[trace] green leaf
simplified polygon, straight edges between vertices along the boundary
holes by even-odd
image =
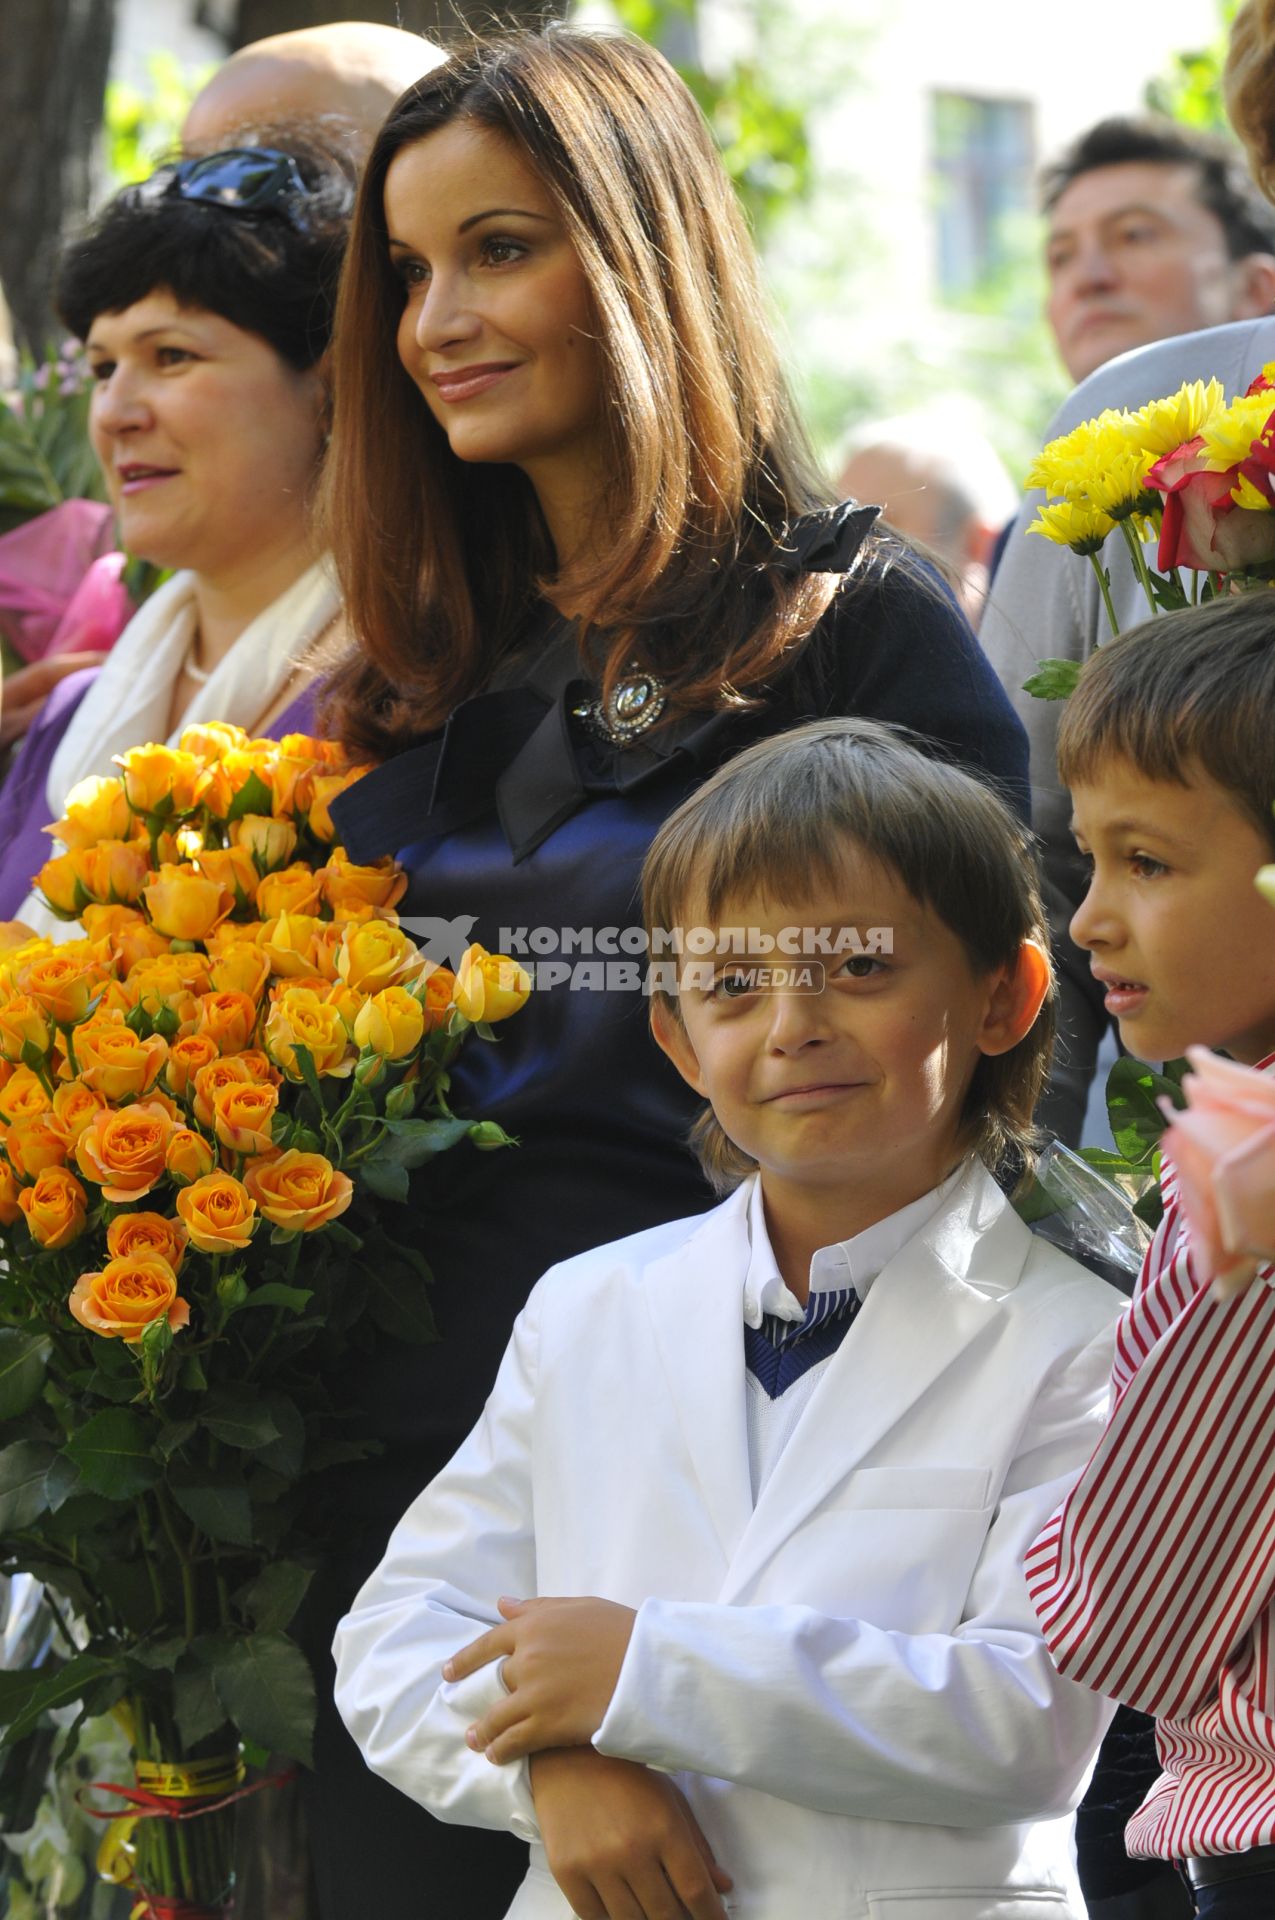
[[[306,1087],[321,1106],[323,1098],[319,1080],[311,1051],[303,1045],[297,1044],[294,1049],[296,1063]]]
[[[1066,700],[1074,690],[1079,676],[1081,662],[1069,659],[1049,658],[1040,662],[1036,673],[1023,684],[1023,690],[1036,698],[1047,700]]]
[[[197,1430],[197,1423],[194,1419],[166,1424],[161,1428],[156,1440],[156,1450],[166,1463],[187,1443]]]
[[[376,1197],[401,1204],[408,1200],[410,1188],[407,1169],[399,1163],[377,1158],[364,1162],[360,1170],[360,1183]]]
[[[253,1451],[266,1446],[279,1438],[279,1431],[260,1391],[250,1386],[230,1384],[208,1392],[198,1415],[198,1422],[216,1438],[237,1449]]]
[[[48,1479],[50,1470],[57,1457],[56,1449],[42,1441],[22,1439],[0,1451],[0,1538],[25,1530],[36,1518],[50,1510]]]
[[[236,1593],[235,1598],[252,1619],[259,1631],[283,1631],[289,1625],[302,1601],[313,1576],[312,1570],[290,1561],[277,1561],[265,1567],[259,1575]]]
[[[1159,1098],[1166,1097],[1179,1107],[1182,1103],[1180,1088],[1181,1071],[1174,1072],[1175,1062],[1163,1074],[1129,1056],[1121,1056],[1114,1064],[1108,1076],[1106,1095],[1109,1120],[1115,1145],[1125,1160],[1139,1165],[1149,1160],[1168,1124],[1158,1104]]]
[[[226,1649],[213,1668],[213,1685],[226,1713],[245,1738],[269,1750],[312,1766],[312,1740],[316,1710],[315,1687],[309,1664],[298,1646],[280,1632],[259,1632],[238,1641]]]
[[[228,1636],[202,1636],[191,1642],[177,1661],[173,1682],[173,1705],[179,1733],[184,1745],[190,1749],[223,1727],[226,1722],[226,1712],[214,1688],[213,1667],[217,1658],[224,1654],[229,1643]]]
[[[0,1672],[0,1724],[4,1729],[0,1744],[12,1745],[32,1731],[46,1711],[78,1703],[86,1690],[109,1677],[114,1670],[112,1665],[91,1654],[79,1653],[52,1674],[45,1669],[12,1673]]]
[[[380,1160],[393,1160],[408,1169],[418,1168],[435,1155],[456,1145],[468,1136],[474,1123],[454,1117],[450,1118],[390,1120],[386,1124],[386,1137],[379,1146],[376,1158]]]
[[[249,814],[269,816],[272,810],[272,795],[270,789],[254,770],[232,800],[226,819],[232,823]]]
[[[437,1338],[437,1331],[426,1285],[418,1276],[402,1268],[378,1266],[361,1265],[359,1270],[366,1283],[367,1310],[374,1323],[390,1336],[412,1344],[429,1344]]]
[[[258,1451],[261,1462],[290,1480],[301,1473],[305,1453],[306,1429],[304,1418],[295,1402],[281,1391],[273,1390],[260,1396],[263,1406],[268,1412],[277,1430],[277,1437]]]
[[[43,1386],[51,1343],[47,1336],[31,1334],[12,1328],[0,1328],[0,1420],[13,1419],[26,1412],[38,1398]]]
[[[247,1491],[237,1474],[231,1470],[217,1470],[193,1466],[174,1465],[169,1468],[168,1482],[173,1498],[184,1514],[209,1538],[235,1545],[251,1546],[253,1542],[251,1507]]]
[[[68,1442],[64,1451],[80,1470],[85,1487],[111,1500],[127,1500],[157,1484],[162,1471],[150,1448],[153,1429],[141,1417],[122,1407],[109,1409],[93,1417]]]
[[[183,1358],[179,1377],[182,1388],[191,1392],[202,1392],[207,1390],[207,1378],[200,1358],[196,1355],[190,1355]]]
[[[293,1287],[281,1282],[270,1282],[250,1290],[239,1311],[254,1307],[283,1307],[295,1312],[301,1312],[312,1298],[312,1292],[306,1289]]]

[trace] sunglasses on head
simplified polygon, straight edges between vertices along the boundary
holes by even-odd
[[[310,192],[292,155],[273,148],[238,148],[190,159],[160,169],[134,191],[143,203],[176,197],[232,213],[252,215],[277,214],[303,233],[309,229],[296,200],[308,198]]]

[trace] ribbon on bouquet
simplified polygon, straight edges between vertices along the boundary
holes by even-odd
[[[238,1754],[180,1763],[137,1762],[134,1787],[99,1781],[80,1789],[76,1800],[89,1817],[110,1822],[99,1846],[96,1863],[99,1877],[118,1886],[133,1881],[132,1836],[139,1821],[157,1817],[181,1822],[218,1811],[267,1788],[285,1785],[295,1777],[296,1768],[244,1785],[245,1767]],[[146,1894],[133,1909],[129,1920],[204,1920],[226,1908],[194,1905],[177,1896]],[[95,1792],[126,1801],[133,1810],[126,1814],[87,1805],[84,1795]]]

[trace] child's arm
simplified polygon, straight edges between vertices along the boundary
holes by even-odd
[[[383,1558],[338,1629],[335,1644],[337,1706],[371,1768],[444,1821],[511,1831],[533,1841],[538,1829],[526,1762],[497,1771],[467,1749],[464,1733],[469,1724],[504,1696],[496,1665],[454,1686],[442,1681],[442,1664],[484,1624],[498,1621],[492,1599],[510,1589],[533,1592],[536,1582],[530,1474],[530,1437],[537,1365],[539,1298],[534,1294],[517,1322],[484,1416],[443,1473],[417,1498],[392,1535]]]
[[[610,1915],[660,1916],[675,1911],[696,1920],[727,1920],[720,1896],[733,1882],[719,1867],[685,1798],[673,1781],[642,1766],[602,1756],[588,1746],[537,1753],[531,1761],[531,1782],[548,1866],[579,1920],[604,1920]]]
[[[1066,1812],[1074,1803],[1109,1711],[1104,1702],[1058,1675],[1041,1639],[1021,1571],[1026,1547],[1086,1456],[1104,1409],[1111,1336],[1106,1332],[1056,1370],[1039,1393],[972,1580],[964,1618],[952,1633],[906,1634],[854,1619],[830,1617],[798,1605],[743,1606],[647,1600],[633,1617],[605,1602],[543,1601],[519,1611],[484,1640],[493,1651],[514,1649],[515,1693],[478,1722],[477,1743],[497,1729],[496,1757],[592,1736],[599,1751],[664,1769],[701,1771],[825,1812],[953,1826],[979,1826]],[[616,1683],[597,1726],[583,1724],[598,1711],[598,1678],[614,1670],[616,1644],[627,1627]],[[517,1690],[524,1684],[535,1696],[532,1716],[519,1721]]]
[[[1117,1353],[1118,1397],[1108,1425],[1082,1476],[1030,1551],[1027,1575],[1043,1630],[1059,1669],[1079,1682],[1160,1717],[1179,1717],[1217,1692],[1219,1672],[1273,1598],[1275,1575],[1275,1290],[1260,1279],[1240,1298],[1219,1304],[1192,1274],[1181,1249],[1159,1271],[1152,1269],[1121,1325]]]

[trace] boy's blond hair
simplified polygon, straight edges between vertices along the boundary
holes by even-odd
[[[925,752],[905,730],[853,718],[813,722],[750,747],[721,768],[668,818],[650,847],[643,870],[643,916],[654,951],[657,931],[687,925],[688,915],[720,929],[722,911],[730,900],[755,895],[795,902],[841,880],[845,840],[893,872],[918,902],[932,910],[956,936],[977,973],[1013,962],[1026,940],[1049,950],[1032,838],[987,784]],[[1005,1055],[981,1057],[966,1095],[962,1119],[964,1141],[991,1169],[1030,1167],[1036,1136],[1032,1118],[1053,1054],[1053,989],[1031,1031]],[[725,1135],[709,1106],[694,1124],[692,1140],[708,1179],[720,1193],[731,1190],[756,1164]],[[652,997],[680,1019],[677,1000],[656,984]]]

